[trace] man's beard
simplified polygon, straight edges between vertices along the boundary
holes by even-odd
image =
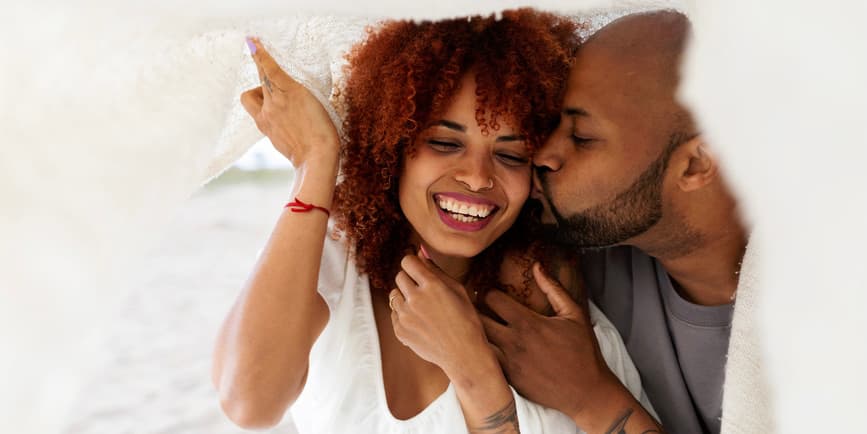
[[[557,224],[544,225],[545,239],[552,243],[585,249],[593,249],[614,246],[648,231],[662,218],[663,211],[662,194],[662,183],[669,159],[674,149],[682,142],[674,137],[662,153],[636,180],[633,184],[610,201],[595,206],[576,214],[565,216],[557,209],[552,200],[550,189],[543,172],[538,175],[542,185],[543,193]]]

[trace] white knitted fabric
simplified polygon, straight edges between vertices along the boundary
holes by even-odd
[[[764,353],[758,328],[757,292],[762,290],[761,270],[760,266],[761,250],[760,242],[755,237],[749,244],[742,262],[733,318],[726,369],[721,430],[721,434],[774,433],[773,415],[765,370]]]
[[[365,19],[311,17],[341,15],[438,18],[518,6],[517,0],[403,2],[395,0],[367,2],[265,0],[124,3],[91,0],[78,2],[8,2],[0,16],[0,98],[0,376],[0,432],[56,433],[90,362],[84,343],[99,331],[123,294],[123,274],[183,200],[261,137],[238,105],[238,93],[255,82],[243,40],[245,34],[261,35],[281,62],[327,99],[335,80],[340,51],[361,33]],[[867,284],[863,277],[863,246],[867,243],[865,187],[867,88],[866,7],[863,2],[828,0],[820,4],[779,0],[684,1],[697,30],[684,77],[686,98],[721,158],[749,218],[763,228],[762,262],[745,270],[736,310],[725,390],[723,430],[733,433],[766,433],[771,425],[749,414],[766,414],[761,362],[767,360],[770,391],[779,414],[774,425],[782,432],[847,432],[867,389],[867,352],[862,341],[867,327]],[[571,12],[607,5],[616,9],[639,10],[645,2],[538,0],[537,6]],[[668,7],[670,2],[651,2],[653,7]]]
[[[343,76],[343,68],[346,63],[344,56],[351,46],[363,38],[367,26],[374,24],[376,20],[360,17],[313,16],[297,16],[290,18],[254,23],[249,26],[263,42],[276,61],[296,80],[307,87],[324,105],[335,124],[341,129],[341,119],[331,102]],[[236,97],[232,102],[224,127],[215,148],[216,152],[201,178],[206,181],[217,175],[236,160],[262,136]],[[239,46],[241,56],[233,56],[241,61],[235,89],[235,95],[260,84],[255,66],[244,47]],[[243,33],[237,32],[226,33],[236,40],[243,37]],[[229,53],[213,53],[213,55],[225,55]]]

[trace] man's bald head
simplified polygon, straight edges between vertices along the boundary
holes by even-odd
[[[672,11],[657,11],[645,13],[629,15],[616,20],[599,30],[586,41],[582,50],[603,50],[627,67],[642,68],[646,74],[652,74],[654,81],[661,80],[670,83],[677,80],[680,62],[690,30],[690,23],[683,14]]]
[[[675,97],[680,78],[680,65],[690,32],[690,23],[683,14],[673,11],[656,11],[625,16],[612,22],[598,31],[585,42],[579,52],[578,67],[586,67],[587,62],[600,63],[611,80],[618,80],[619,91],[631,99],[633,104],[640,104],[649,121],[656,123],[663,122],[673,129],[682,129],[686,136],[694,134],[691,117],[687,111],[678,104]]]

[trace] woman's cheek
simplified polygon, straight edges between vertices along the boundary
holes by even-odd
[[[509,201],[509,206],[519,212],[529,197],[531,186],[531,178],[529,169],[528,167],[526,174],[519,176],[513,176],[506,178],[504,188]]]

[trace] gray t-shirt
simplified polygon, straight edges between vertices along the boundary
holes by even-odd
[[[634,362],[640,373],[645,390],[667,432],[674,434],[719,433],[725,363],[731,327],[733,305],[715,306],[700,306],[683,299],[676,291],[670,278],[659,262],[633,247],[618,247],[583,254],[583,265],[586,283],[591,297],[618,329]]]

